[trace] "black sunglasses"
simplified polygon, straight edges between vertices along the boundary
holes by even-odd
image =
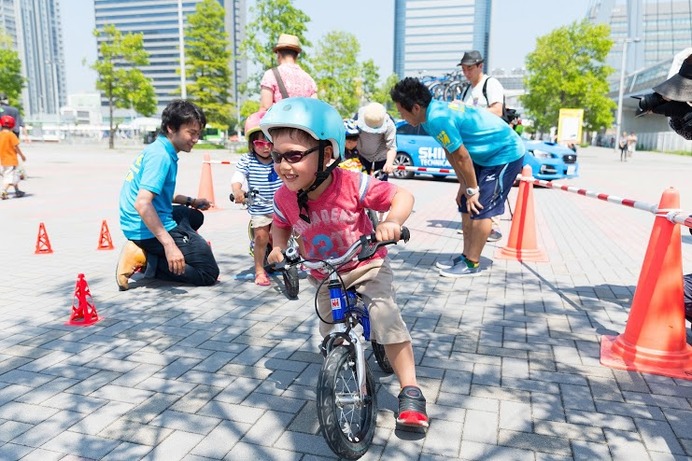
[[[299,162],[307,155],[319,149],[319,145],[311,148],[304,151],[296,151],[294,150],[286,152],[282,154],[275,151],[271,151],[271,157],[275,164],[280,164],[285,159],[289,164],[293,164]]]

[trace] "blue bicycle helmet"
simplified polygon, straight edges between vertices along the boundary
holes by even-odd
[[[314,98],[296,97],[280,100],[270,108],[260,122],[260,127],[268,140],[272,139],[270,134],[271,128],[286,127],[296,128],[307,132],[313,139],[328,141],[332,144],[335,158],[344,159],[345,137],[345,131],[343,121],[337,110],[327,103]]]
[[[343,121],[345,130],[345,134],[346,138],[354,138],[359,136],[360,132],[354,119],[344,119]]]

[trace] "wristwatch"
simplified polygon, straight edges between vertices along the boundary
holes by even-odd
[[[467,188],[465,192],[468,197],[473,196],[479,193],[479,187],[473,188],[469,188],[471,187]]]

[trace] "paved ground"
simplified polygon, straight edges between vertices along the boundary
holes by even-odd
[[[221,282],[208,289],[150,283],[119,293],[113,275],[118,252],[124,242],[117,222],[117,196],[123,175],[137,148],[107,150],[103,146],[26,145],[30,178],[24,185],[28,197],[0,202],[0,254],[4,275],[0,300],[0,460],[150,459],[155,460],[321,460],[334,458],[318,431],[313,393],[320,364],[311,288],[303,285],[299,300],[288,301],[275,286],[264,288],[233,279],[252,265],[246,250],[246,212],[227,202],[232,166],[213,165],[214,187],[221,211],[209,213],[202,234],[210,241],[221,267]],[[506,239],[485,248],[483,275],[469,281],[439,278],[433,262],[459,251],[458,217],[451,202],[455,183],[431,180],[398,181],[416,194],[415,212],[408,223],[413,240],[392,250],[402,310],[413,336],[420,380],[428,401],[431,426],[426,437],[394,430],[397,384],[375,370],[380,408],[375,442],[363,460],[595,460],[692,460],[692,381],[612,370],[599,365],[600,336],[623,332],[653,222],[651,214],[555,190],[535,189],[539,244],[550,255],[547,264],[491,260]],[[673,185],[681,191],[683,209],[692,211],[692,158],[638,152],[634,160],[622,165],[611,150],[591,148],[580,151],[582,177],[571,182],[588,189],[656,203],[665,187]],[[67,327],[77,273],[84,273],[102,321],[88,328]],[[196,151],[181,160],[180,191],[196,195],[200,177],[201,153]],[[54,254],[34,255],[39,222],[45,223]],[[107,219],[117,251],[96,251],[100,227]],[[692,271],[692,236],[683,231],[684,270]],[[231,159],[231,155],[215,150],[213,159]],[[511,221],[501,221],[506,235]]]

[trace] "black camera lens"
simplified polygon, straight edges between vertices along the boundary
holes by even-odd
[[[658,106],[664,103],[665,101],[661,95],[657,93],[650,93],[652,94],[647,94],[641,97],[639,101],[639,107],[642,112],[647,112],[651,111]]]

